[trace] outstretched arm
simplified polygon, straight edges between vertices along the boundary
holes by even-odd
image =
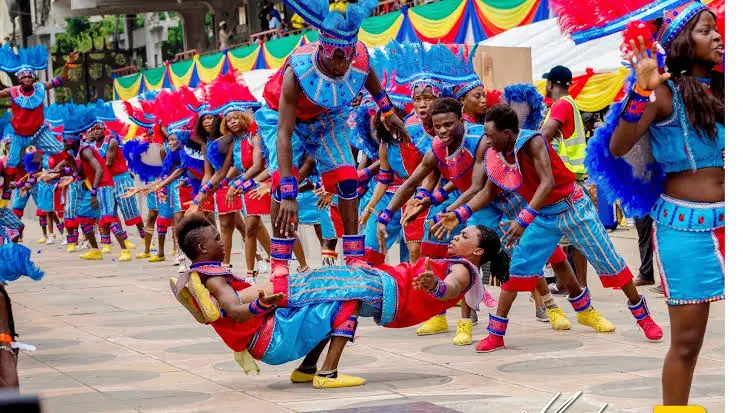
[[[73,50],[68,57],[64,67],[58,78],[52,81],[46,82],[45,81],[44,85],[47,90],[62,86],[62,83],[67,81],[69,77],[69,69],[77,59],[79,55],[79,53]]]
[[[425,271],[416,277],[413,281],[413,286],[415,289],[428,291],[434,297],[440,301],[448,301],[457,297],[469,286],[471,277],[468,269],[462,264],[455,264],[450,267],[447,275],[443,281],[435,276],[431,268],[429,259],[427,257],[426,262]]]
[[[300,91],[300,87],[293,70],[290,68],[286,68],[284,75],[279,105],[279,120],[277,142],[277,155],[280,177],[288,177],[292,176],[292,158],[293,150],[291,138],[294,132],[296,121],[297,102]]]
[[[398,189],[387,207],[393,214],[401,208],[410,198],[414,194],[416,189],[424,180],[436,167],[436,160],[431,151],[428,151],[422,161],[411,175]]]
[[[226,277],[220,276],[215,276],[206,280],[205,285],[210,292],[217,300],[221,308],[224,310],[228,317],[239,323],[245,322],[262,313],[270,310],[274,304],[283,299],[283,293],[275,294],[266,297],[262,289],[259,292],[259,297],[255,300],[249,303],[243,303],[239,295],[229,284]],[[255,305],[260,303],[260,306]]]

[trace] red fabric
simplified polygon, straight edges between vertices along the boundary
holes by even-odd
[[[722,227],[717,229],[713,231],[713,235],[717,240],[719,246],[719,250],[722,256],[723,260],[725,259],[725,228],[724,226]]]
[[[127,226],[134,226],[139,224],[143,224],[143,220],[141,216],[137,216],[130,219],[124,221],[124,224]]]
[[[443,258],[447,257],[448,250],[448,246],[445,244],[436,244],[423,241],[421,247],[421,256],[435,258]]]
[[[432,151],[438,161],[437,166],[440,172],[441,177],[452,182],[459,191],[464,192],[472,185],[472,167],[475,161],[475,154],[472,153],[463,145],[454,156],[447,158],[448,148],[438,137],[434,137],[432,144]]]
[[[338,205],[330,205],[330,211],[331,219],[337,236],[342,236],[344,233],[343,223]]]
[[[226,195],[228,190],[228,187],[222,187],[215,192],[214,197],[216,201],[217,207],[217,211],[219,215],[223,215],[236,212],[240,212],[242,209],[242,197],[235,197],[233,202],[228,202]]]
[[[23,216],[24,211],[21,209],[13,209],[13,213],[19,218],[22,218]]]
[[[371,265],[375,266],[380,265],[384,263],[385,255],[368,247],[365,250],[365,255],[364,260],[366,261]]]
[[[64,220],[64,224],[65,228],[70,229],[75,229],[78,227],[79,223],[77,218],[71,218],[73,219],[65,218]]]
[[[63,203],[64,195],[65,191],[61,189],[57,188],[55,188],[54,193],[54,212],[63,212],[64,210],[64,201]]]
[[[553,204],[569,196],[573,193],[575,186],[575,175],[567,168],[550,143],[544,142],[549,153],[550,161],[555,184],[555,187],[545,200],[544,205],[548,205]],[[540,183],[539,177],[534,164],[534,161],[523,147],[518,153],[520,170],[522,177],[522,184],[517,191],[524,197],[527,202],[530,202]],[[537,139],[544,139],[542,136],[535,135]]]
[[[96,225],[97,220],[95,218],[81,217],[77,217],[77,221],[81,226],[84,225],[88,225],[92,226]]]
[[[515,277],[511,276],[506,283],[501,284],[501,289],[507,291],[512,291],[531,292],[536,288],[539,277],[537,273],[533,275],[528,277],[521,277],[523,276]]]
[[[626,265],[623,270],[616,274],[612,275],[598,274],[604,288],[613,288],[617,289],[621,288],[628,283],[632,282],[634,277],[630,269]]]
[[[180,206],[181,211],[186,211],[190,205],[186,205],[186,203],[191,201],[195,197],[191,195],[192,191],[192,186],[184,184],[177,187],[179,196]]]
[[[416,218],[411,222],[403,228],[405,241],[408,242],[421,242],[424,238],[424,226],[426,218],[428,214],[428,209],[420,212]],[[402,207],[403,215],[407,207],[406,205]]]
[[[353,301],[347,301],[342,304],[340,309],[333,320],[331,325],[332,329],[336,329],[348,321],[350,317],[354,315],[358,306],[359,302],[355,300]]]
[[[245,193],[244,203],[245,201],[246,211],[248,216],[257,216],[270,215],[271,202],[271,198],[270,194],[266,194],[261,197],[257,199],[250,199],[248,195]]]
[[[161,227],[167,228],[173,225],[173,218],[167,218],[160,216],[156,219],[156,226]]]
[[[241,144],[240,150],[242,167],[247,170],[253,166],[253,148],[252,143],[250,137],[242,140],[240,144]],[[237,162],[237,160],[234,161]]]
[[[281,187],[280,186],[280,182],[281,176],[279,171],[278,170],[274,172],[273,173],[271,177],[271,188],[272,192],[277,191],[277,188]],[[292,175],[296,178],[298,178],[298,172],[299,172],[297,168],[293,167],[292,170]]]
[[[345,180],[349,180],[358,181],[358,173],[355,167],[346,165],[348,166],[342,166],[334,170],[323,173],[321,177],[325,191],[335,194],[337,193],[336,184]]]
[[[397,306],[397,311],[394,321],[384,326],[390,328],[402,328],[419,324],[455,305],[458,301],[462,299],[466,291],[462,291],[460,295],[448,301],[441,301],[430,295],[427,291],[413,289],[413,280],[420,274],[425,271],[425,258],[421,258],[413,264],[405,263],[394,266],[383,264],[378,267],[386,272],[396,280],[398,301]],[[431,268],[435,276],[441,280],[445,279],[452,261],[448,260],[430,260]]]
[[[422,161],[424,154],[421,153],[415,145],[411,142],[406,141],[400,144],[400,151],[403,165],[409,176],[411,175]]]
[[[551,265],[561,263],[567,260],[567,256],[562,247],[558,245],[551,256],[548,260],[548,263]]]
[[[105,226],[116,223],[120,225],[120,221],[118,217],[110,216],[104,216],[100,218],[99,223],[100,226]]]
[[[274,277],[269,280],[273,286],[273,294],[284,293],[284,299],[275,305],[283,308],[288,307],[288,277]]]
[[[42,104],[36,108],[31,110],[24,109],[14,103],[12,99],[10,101],[12,114],[11,123],[16,134],[23,136],[30,136],[35,134],[44,124],[44,105]],[[21,95],[26,96],[30,96],[34,93],[34,89],[30,95],[23,93],[23,92],[20,86],[15,86],[11,88],[11,95],[15,97]]]
[[[553,104],[550,113],[550,118],[561,122],[560,130],[561,130],[563,138],[567,139],[575,132],[575,123],[573,107],[567,99],[560,99]]]
[[[48,159],[48,165],[50,169],[54,168],[69,157],[71,157],[69,153],[65,151],[59,153],[58,154],[50,155]]]
[[[112,176],[120,175],[120,174],[129,172],[127,164],[122,151],[119,146],[116,151],[113,164],[108,169]],[[100,149],[103,144],[108,142],[112,139],[111,136],[107,136],[101,143],[99,146],[98,142],[94,142],[96,149]],[[106,166],[106,163],[103,164]]]
[[[47,213],[47,211],[43,211],[37,208],[35,215],[38,217],[45,217]]]
[[[98,186],[100,187],[113,186],[114,184],[113,179],[110,172],[106,166],[105,160],[97,151],[90,147],[84,147],[80,151],[88,150],[96,159],[102,168],[103,172],[101,179]],[[95,171],[91,165],[87,162],[81,162],[81,165],[84,177],[87,179],[90,185],[94,184]]]

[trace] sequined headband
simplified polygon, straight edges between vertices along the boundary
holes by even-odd
[[[23,67],[18,70],[15,73],[16,78],[21,79],[22,77],[29,76],[35,78],[35,73],[33,69],[29,67]]]
[[[323,46],[323,55],[327,58],[332,58],[336,50],[340,50],[342,52],[345,59],[349,59],[353,57],[355,50],[357,41],[356,37],[352,40],[347,40],[336,37],[324,31],[319,31],[318,38],[319,43]]]
[[[469,81],[460,85],[455,87],[454,90],[455,98],[460,99],[472,90],[480,86],[483,86],[483,84],[479,78],[480,77],[475,77]]]
[[[700,2],[695,0],[683,6],[670,10],[665,11],[659,34],[660,44],[663,49],[668,50],[673,41],[689,21],[691,21],[697,14],[710,9]]]
[[[428,87],[430,87],[432,94],[436,97],[440,97],[442,94],[443,85],[438,81],[434,79],[428,78],[419,78],[410,82],[411,92],[411,98],[415,96],[416,93],[424,91]]]

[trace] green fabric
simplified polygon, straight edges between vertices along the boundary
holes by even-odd
[[[465,0],[443,0],[438,2],[430,4],[415,7],[410,9],[409,11],[427,19],[436,21],[443,20],[450,16],[462,3]]]
[[[216,53],[209,55],[199,57],[199,61],[202,67],[209,69],[216,67],[220,62],[223,55],[222,53]]]
[[[170,66],[172,71],[175,76],[181,77],[186,74],[193,64],[193,60],[189,58],[189,60],[173,63],[172,62]]]
[[[138,74],[134,74],[122,77],[119,77],[116,79],[121,87],[127,89],[131,88],[132,86],[140,80],[140,75],[142,74],[136,73]]]
[[[165,66],[161,66],[156,68],[145,71],[143,73],[147,81],[151,84],[158,84],[163,78],[165,70]]]
[[[389,29],[400,15],[401,13],[400,11],[396,11],[390,13],[378,16],[368,18],[364,21],[362,25],[362,29],[369,33],[373,35],[377,35]]]
[[[311,31],[304,33],[306,35],[307,39],[310,43],[315,42],[318,40],[318,32],[314,30],[312,31]]]
[[[265,48],[268,53],[275,58],[282,58],[287,56],[293,52],[301,38],[302,38],[302,34],[299,34],[291,36],[277,39],[265,42]]]
[[[244,58],[248,56],[256,50],[259,46],[260,45],[250,45],[242,47],[233,49],[228,52],[233,55],[236,58]]]
[[[479,0],[489,6],[496,8],[504,10],[505,9],[512,9],[522,5],[529,0]]]

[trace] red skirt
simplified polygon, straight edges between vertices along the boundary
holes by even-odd
[[[404,234],[404,238],[406,243],[415,242],[421,243],[424,238],[424,226],[428,213],[428,209],[420,212],[415,219],[403,228]],[[403,206],[403,214],[406,209],[406,206]]]
[[[245,193],[244,198],[247,216],[266,216],[270,215],[271,201],[272,201],[270,193],[268,193],[257,199],[252,199]]]
[[[228,202],[227,197],[228,187],[222,187],[217,190],[214,195],[216,202],[217,207],[217,211],[219,215],[223,215],[236,212],[241,212],[243,204],[242,201],[242,197],[236,196],[232,202]]]

